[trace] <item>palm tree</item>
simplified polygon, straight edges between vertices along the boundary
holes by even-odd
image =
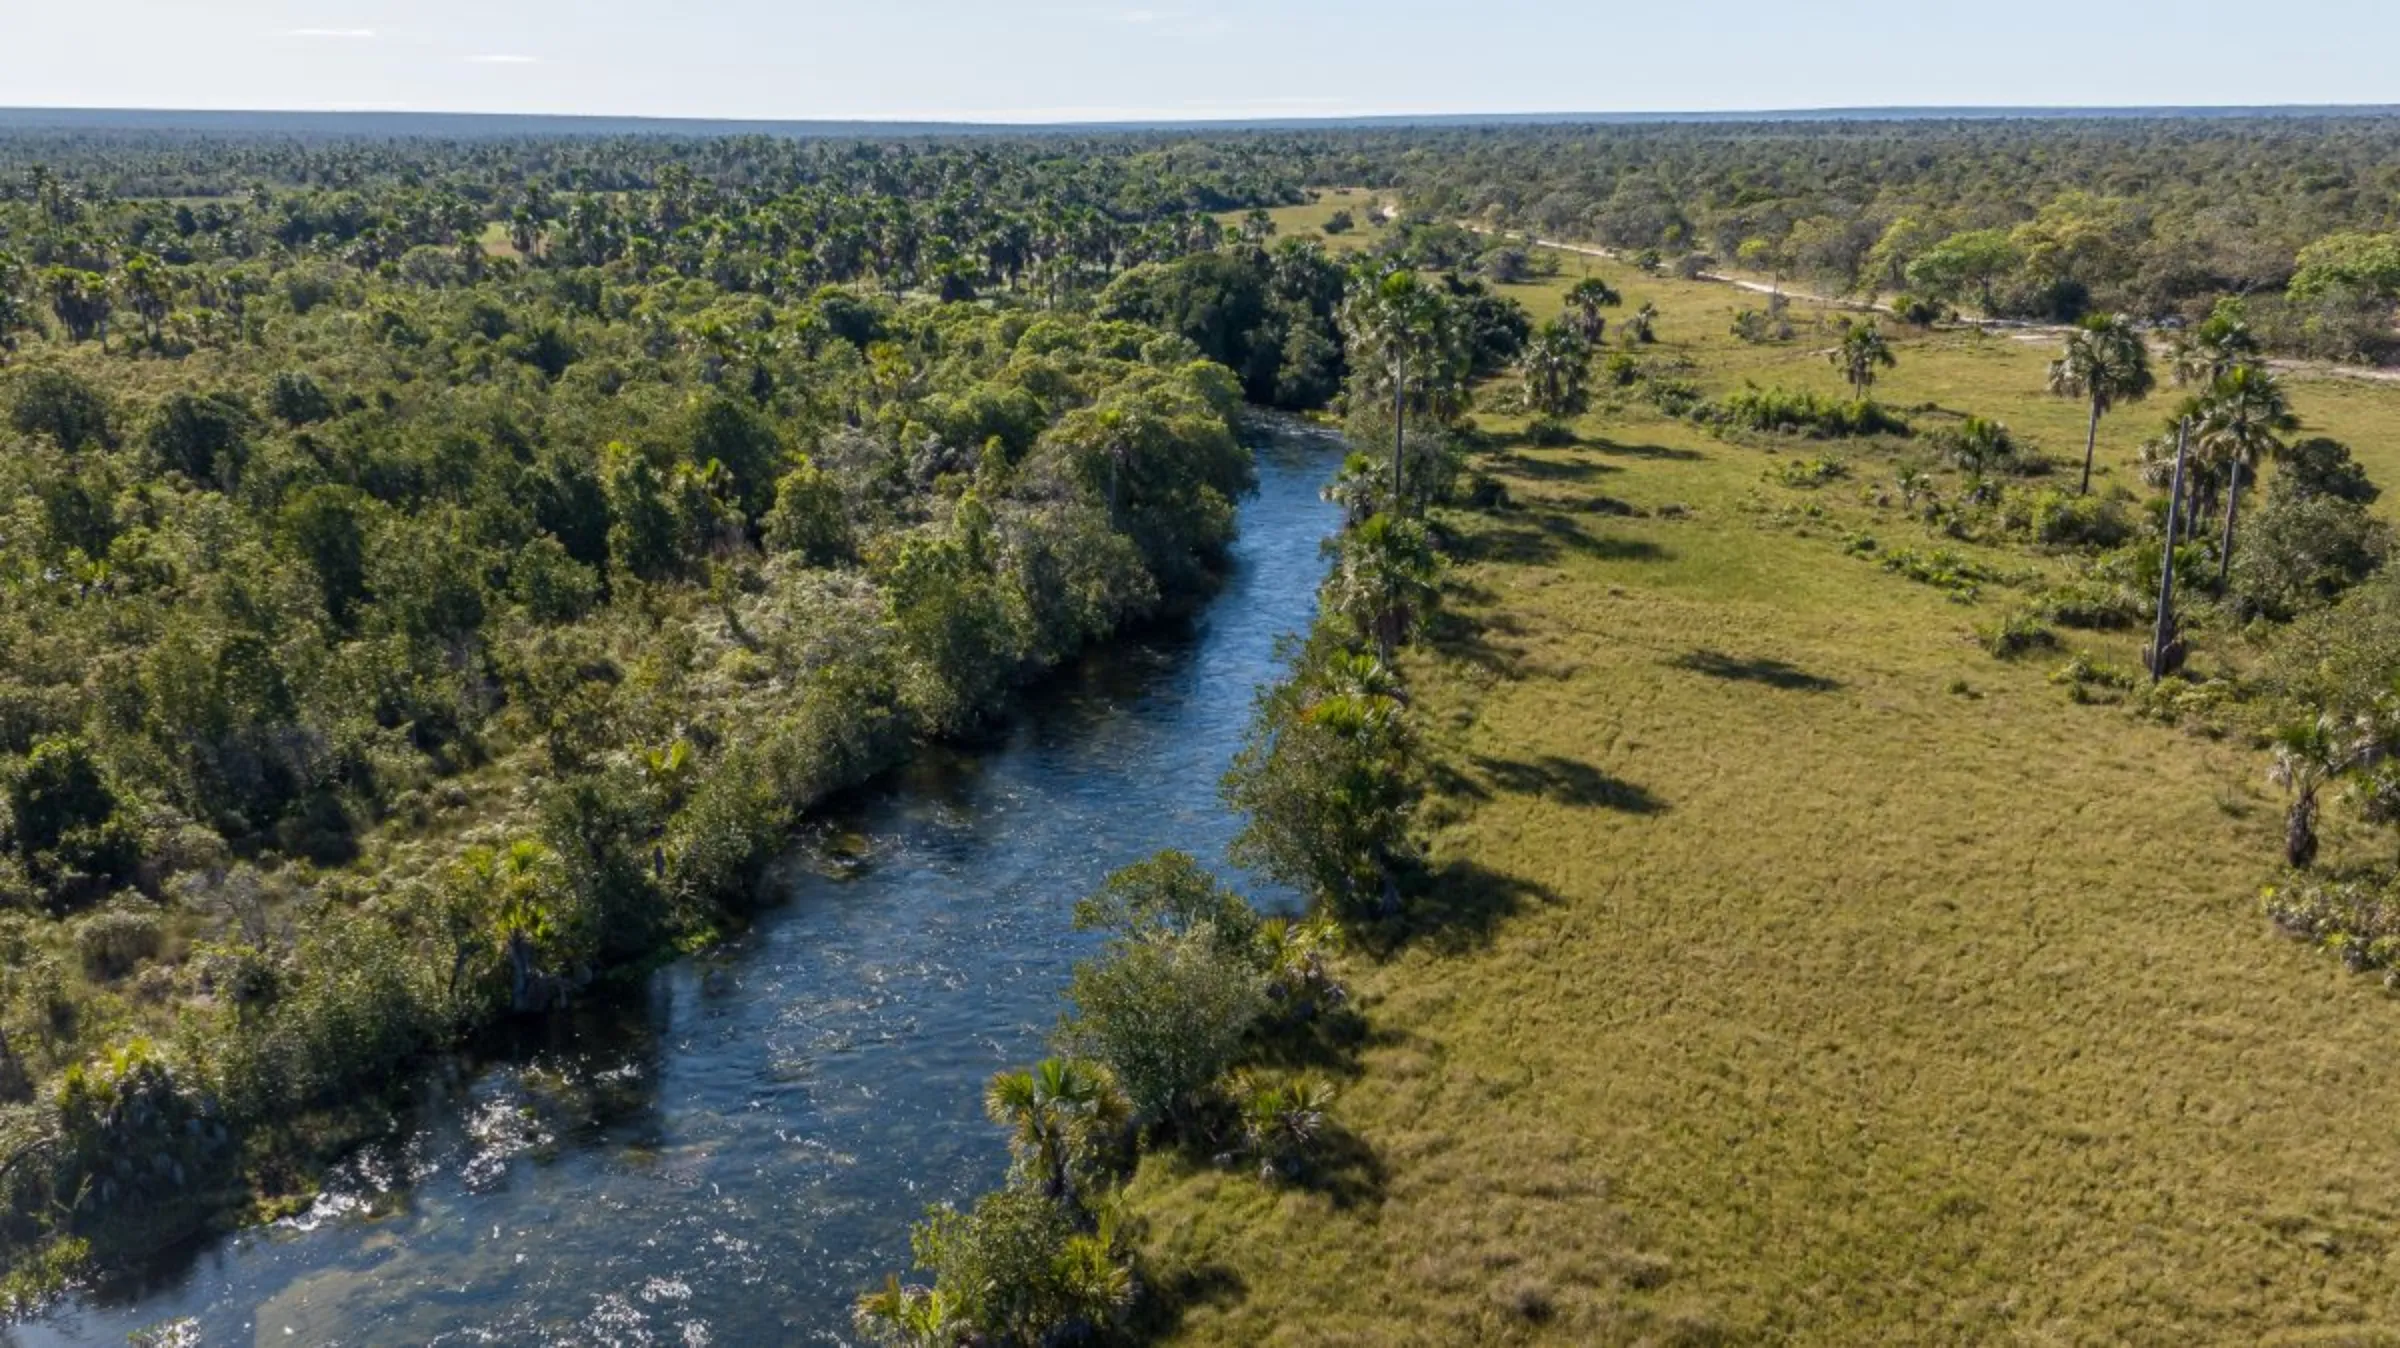
[[[2239,499],[2245,470],[2254,474],[2261,461],[2282,451],[2281,436],[2297,429],[2300,425],[2276,376],[2261,367],[2239,366],[2217,380],[2199,406],[2194,438],[2205,461],[2223,471],[2227,488],[2225,523],[2220,558],[2220,586],[2228,576],[2237,520]]]
[[[1897,358],[1875,322],[1869,321],[1846,323],[1840,343],[1829,355],[1830,362],[1841,371],[1855,398],[1864,401],[1875,382],[1877,368],[1896,368]]]
[[[1380,513],[1343,537],[1340,558],[1329,586],[1334,609],[1348,617],[1360,636],[1374,641],[1380,660],[1388,668],[1398,647],[1406,642],[1437,599],[1440,562],[1422,525],[1407,519]]]
[[[1647,345],[1656,342],[1655,324],[1660,315],[1655,304],[1646,301],[1627,322],[1625,335],[1634,345]]]
[[[2175,383],[2182,387],[2210,388],[2221,378],[2236,369],[2256,362],[2261,352],[2258,342],[2250,331],[2237,301],[2220,301],[2209,318],[2193,330],[2178,336],[2172,345],[2172,370]]]
[[[1320,1077],[1306,1075],[1287,1082],[1273,1081],[1242,1071],[1228,1085],[1241,1115],[1245,1143],[1260,1163],[1261,1178],[1269,1183],[1296,1168],[1307,1148],[1324,1132],[1335,1091],[1331,1084]]]
[[[885,1287],[861,1296],[853,1309],[854,1326],[868,1339],[891,1348],[954,1348],[968,1329],[952,1300],[937,1288],[903,1287],[896,1277],[888,1277]]]
[[[1066,1206],[1074,1201],[1074,1176],[1111,1129],[1122,1125],[1129,1114],[1123,1097],[1105,1071],[1093,1065],[1070,1059],[1051,1058],[1030,1069],[998,1073],[987,1086],[986,1111],[993,1121],[1014,1130],[1011,1144],[1019,1166],[1051,1200]]]
[[[2047,385],[2052,395],[2087,399],[2090,409],[2086,456],[2080,492],[2088,495],[2096,447],[2097,429],[2102,416],[2120,403],[2141,401],[2156,385],[2145,344],[2129,317],[2121,315],[2089,317],[2069,336],[2061,356],[2050,364]]]
[[[1622,295],[1601,278],[1587,277],[1568,290],[1565,296],[1565,322],[1582,336],[1587,344],[1596,345],[1604,339],[1607,320],[1600,310],[1621,306]]]
[[[2361,751],[2356,739],[2329,713],[2321,713],[2312,719],[2293,723],[2275,731],[2270,778],[2275,785],[2293,794],[2293,800],[2287,811],[2286,862],[2296,870],[2312,866],[2320,845],[2315,828],[2321,788],[2358,766]]]
[[[1563,418],[1581,413],[1586,407],[1591,348],[1585,336],[1567,321],[1554,321],[1545,325],[1527,344],[1521,356],[1519,369],[1525,403],[1538,415]]]
[[[1428,285],[1413,271],[1397,270],[1377,280],[1365,273],[1354,278],[1339,315],[1353,363],[1371,390],[1388,393],[1392,401],[1393,429],[1392,490],[1395,510],[1404,502],[1405,423],[1408,404],[1437,402],[1464,379],[1465,353],[1451,303],[1437,287]]]

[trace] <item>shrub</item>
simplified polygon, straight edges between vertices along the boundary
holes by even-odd
[[[1801,489],[1814,489],[1849,476],[1849,469],[1839,461],[1819,458],[1781,463],[1771,471],[1771,476],[1784,486]]]
[[[1989,654],[2002,659],[2012,659],[2035,650],[2054,648],[2057,644],[2056,636],[2036,613],[2020,611],[2005,616],[1993,623],[1977,626],[1976,633],[1978,641]]]
[[[1870,400],[1845,401],[1806,391],[1749,387],[1703,407],[1693,415],[1704,423],[1739,429],[1818,438],[1843,438],[1882,434],[1907,435],[1907,423]]]
[[[2029,531],[2037,542],[2047,546],[2108,548],[2120,545],[2133,535],[2133,522],[2121,497],[2074,496],[2054,488],[2037,493],[2031,505]]]
[[[1067,994],[1072,1011],[1060,1029],[1061,1048],[1107,1066],[1142,1120],[1155,1123],[1187,1120],[1233,1062],[1247,1034],[1268,1008],[1264,982],[1248,951],[1227,946],[1210,930],[1149,933],[1120,940],[1103,954],[1077,965]]]
[[[2148,605],[2123,587],[2092,579],[2066,583],[2043,593],[2035,602],[2036,611],[2047,620],[2062,626],[2085,630],[2121,630],[2135,626],[2148,615]]]
[[[157,955],[163,941],[158,915],[142,906],[113,904],[85,915],[75,926],[73,938],[77,956],[87,976],[101,980],[113,980],[124,976],[141,962]]]
[[[2017,578],[1974,561],[1946,548],[1921,549],[1903,548],[1884,553],[1879,562],[1883,569],[1944,591],[1959,602],[1973,602],[1984,583],[2011,583]]]
[[[2231,593],[2238,613],[2283,622],[2308,609],[2326,604],[2382,567],[2390,547],[2390,528],[2360,505],[2340,496],[2270,492],[2238,537],[2232,566]]]
[[[912,1231],[911,1244],[918,1265],[934,1273],[934,1288],[916,1293],[895,1286],[861,1300],[858,1319],[861,1330],[888,1343],[921,1343],[965,1341],[1026,1345],[1089,1341],[1131,1303],[1134,1284],[1111,1222],[1103,1219],[1097,1231],[1082,1232],[1059,1205],[1038,1194],[1012,1188],[985,1195],[968,1212],[938,1206]],[[928,1320],[934,1321],[932,1337],[902,1337]]]
[[[2394,967],[2400,965],[2400,894],[2389,874],[2371,873],[2337,877],[2317,877],[2295,874],[2263,894],[2263,905],[2270,918],[2283,928],[2342,958],[2354,972],[2383,971],[2388,985],[2400,986]]]
[[[1929,327],[1954,317],[1953,311],[1938,301],[1924,297],[1904,293],[1894,296],[1890,303],[1890,312],[1903,323],[1917,327]]]

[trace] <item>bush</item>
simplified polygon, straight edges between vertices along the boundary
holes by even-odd
[[[1819,458],[1781,463],[1771,471],[1771,476],[1784,486],[1800,489],[1812,489],[1824,486],[1849,476],[1849,469],[1839,461]]]
[[[2327,604],[2383,566],[2390,547],[2390,526],[2370,515],[2365,508],[2339,496],[2271,492],[2238,534],[2231,572],[2231,594],[2238,614],[2284,622],[2308,609]]]
[[[1144,1122],[1169,1123],[1188,1120],[1235,1059],[1246,1036],[1269,1008],[1264,982],[1248,951],[1226,945],[1213,930],[1198,929],[1176,933],[1154,932],[1121,939],[1101,955],[1077,965],[1067,994],[1072,1011],[1059,1030],[1062,1049],[1107,1066]]]
[[[1893,315],[1903,323],[1920,328],[1929,327],[1954,317],[1954,311],[1936,300],[1904,293],[1894,297],[1889,306]]]
[[[1751,387],[1739,390],[1718,401],[1704,405],[1693,416],[1706,424],[1746,430],[1820,438],[1845,438],[1880,434],[1905,435],[1909,430],[1907,423],[1871,400],[1846,400],[1824,397],[1813,392]]]
[[[108,906],[87,914],[75,924],[73,939],[78,958],[86,975],[97,980],[114,980],[130,972],[140,963],[155,956],[162,946],[162,932],[157,914],[143,906],[126,904]]]
[[[2400,888],[2391,874],[2367,873],[2348,876],[2320,878],[2296,873],[2263,894],[2263,905],[2270,918],[2283,928],[2341,957],[2354,972],[2383,971],[2387,984],[2400,987],[2400,976],[2393,971],[2400,965]]]
[[[1988,653],[1997,658],[2011,659],[2035,650],[2054,648],[2057,644],[2056,636],[2036,613],[2021,611],[2004,616],[1995,623],[1979,625],[1976,630],[1978,641]]]

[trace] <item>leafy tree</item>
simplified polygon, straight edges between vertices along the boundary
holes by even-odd
[[[2018,266],[2021,253],[2006,231],[1989,229],[1968,231],[1952,235],[1924,251],[1907,265],[1906,278],[1911,289],[1956,303],[1972,293],[1985,314],[1996,312],[1994,285]]]
[[[92,891],[128,875],[138,856],[139,836],[134,824],[120,813],[120,799],[105,777],[89,746],[79,738],[67,737],[40,741],[6,778],[7,840],[34,879],[48,888],[56,905],[92,896]]]
[[[2080,398],[2088,405],[2087,450],[2079,492],[2088,495],[2095,454],[2097,431],[2102,416],[2120,404],[2145,399],[2156,383],[2142,336],[2126,316],[2092,316],[2085,320],[2068,338],[2061,356],[2050,364],[2047,385],[2053,396]]]
[[[2346,444],[2326,437],[2314,437],[2285,446],[2279,457],[2279,471],[2271,488],[2277,493],[2303,498],[2326,497],[2362,506],[2373,504],[2380,497],[2380,489],[2371,481]]]
[[[1146,1123],[1183,1124],[1235,1059],[1249,1031],[1268,1010],[1264,981],[1247,951],[1229,948],[1207,931],[1145,933],[1113,942],[1103,953],[1078,965],[1067,993],[1071,1011],[1058,1032],[1062,1049],[1104,1065],[1125,1092],[1137,1118]]]
[[[2371,234],[2344,232],[2326,236],[2300,250],[2288,290],[2290,297],[2301,302],[2317,302],[2338,291],[2360,292],[2388,300],[2400,297],[2400,234]]]
[[[347,628],[353,624],[355,607],[366,595],[366,530],[363,523],[368,499],[353,488],[327,484],[307,488],[287,501],[280,515],[279,530],[287,549],[306,561],[316,576],[327,614],[338,627]]]
[[[253,423],[250,413],[235,397],[224,393],[200,394],[179,391],[169,395],[151,419],[142,441],[152,463],[161,470],[180,473],[192,481],[229,493],[237,487],[250,454]]]
[[[1031,1348],[1106,1329],[1131,1302],[1134,1284],[1118,1245],[1115,1223],[1104,1218],[1097,1231],[1082,1231],[1055,1203],[1023,1190],[1004,1189],[984,1196],[968,1212],[938,1206],[912,1231],[911,1244],[917,1263],[935,1275],[932,1293],[873,1293],[859,1305],[860,1328],[888,1343],[911,1343],[895,1333],[921,1333],[945,1320],[970,1328],[981,1343]]]
[[[809,565],[826,566],[850,558],[854,549],[853,533],[839,484],[804,456],[776,483],[774,505],[761,523],[764,540],[770,552],[799,554]]]
[[[22,435],[44,435],[71,455],[89,447],[113,448],[116,442],[114,409],[106,392],[68,371],[51,367],[27,372],[17,378],[10,390],[10,425]]]
[[[1397,902],[1394,868],[1408,860],[1407,825],[1417,800],[1415,746],[1389,670],[1369,656],[1320,652],[1291,680],[1264,694],[1247,741],[1225,779],[1226,802],[1247,817],[1233,850],[1237,861],[1304,892],[1345,919],[1391,913]]]

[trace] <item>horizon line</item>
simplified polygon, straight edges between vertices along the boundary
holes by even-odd
[[[161,120],[417,118],[460,121],[598,123],[680,126],[783,128],[888,128],[995,131],[1277,129],[1496,123],[1563,125],[1619,122],[1663,123],[1684,122],[2001,119],[2303,117],[2400,115],[2400,103],[2162,104],[2129,103],[1836,105],[1774,108],[1386,111],[1220,114],[1149,109],[1032,109],[946,113],[838,114],[780,117],[640,113],[495,111],[388,107],[191,107],[104,105],[0,105],[0,130],[20,129],[37,119]]]

